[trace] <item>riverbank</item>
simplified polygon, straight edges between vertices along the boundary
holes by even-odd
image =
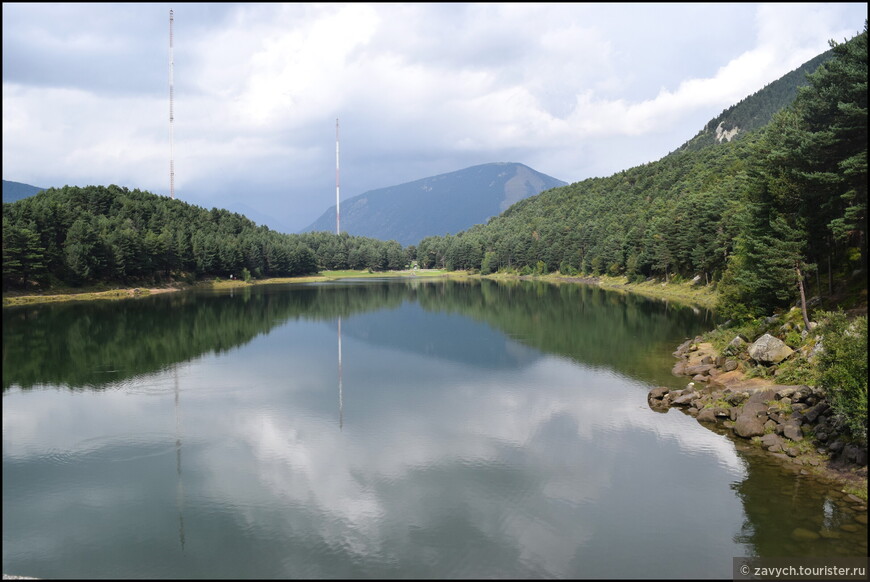
[[[101,300],[114,300],[144,297],[155,294],[179,291],[196,288],[237,288],[255,285],[321,282],[348,278],[437,277],[468,277],[467,273],[432,269],[412,270],[379,272],[346,270],[340,271],[324,271],[314,275],[297,277],[253,279],[247,282],[239,279],[213,279],[200,281],[192,284],[188,283],[176,282],[162,286],[119,288],[107,289],[103,287],[77,288],[66,288],[51,290],[41,293],[3,292],[3,307],[53,302]]]
[[[744,359],[721,355],[712,345],[698,337],[683,343],[673,354],[679,359],[672,370],[675,375],[690,377],[692,381],[683,389],[653,388],[648,395],[649,406],[654,410],[663,412],[676,407],[717,432],[731,435],[767,451],[786,467],[802,475],[810,475],[837,489],[849,500],[857,522],[867,526],[867,447],[853,442],[833,411],[824,391],[811,386],[778,384],[773,379],[749,375]]]

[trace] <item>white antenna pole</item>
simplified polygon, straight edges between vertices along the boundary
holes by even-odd
[[[173,101],[174,93],[174,84],[173,71],[174,67],[173,50],[173,27],[174,13],[171,9],[169,12],[169,114],[170,136],[170,194],[172,199],[174,199],[174,131],[173,125],[174,119]]]
[[[339,171],[339,121],[337,117],[336,122],[336,234],[340,234],[340,199],[339,194],[340,190]]]

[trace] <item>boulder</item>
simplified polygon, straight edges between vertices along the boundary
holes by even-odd
[[[761,441],[762,445],[766,448],[773,446],[782,446],[783,442],[782,438],[775,434],[766,434],[761,437]]]
[[[764,434],[764,429],[763,424],[760,419],[753,415],[741,414],[735,422],[734,430],[737,435],[747,439],[755,436],[760,436]]]
[[[713,408],[703,408],[698,414],[696,419],[700,422],[706,422],[711,423],[716,422],[717,418],[715,412]]]
[[[725,397],[726,401],[733,405],[737,405],[749,398],[749,394],[745,392],[731,392]]]
[[[684,369],[683,374],[689,376],[702,375],[708,373],[711,369],[715,367],[713,364],[707,363],[706,364],[702,364],[687,366]]]
[[[784,425],[783,430],[783,436],[793,441],[798,441],[803,440],[803,435],[798,422],[791,420]]]
[[[776,364],[788,358],[794,352],[786,344],[777,338],[768,334],[764,334],[749,347],[748,352],[751,358],[759,363],[768,364]]]
[[[738,353],[744,349],[746,345],[746,343],[743,338],[738,335],[733,338],[726,347],[725,351],[730,354],[734,354]]]
[[[698,393],[693,391],[688,392],[683,394],[673,400],[672,404],[679,406],[687,406],[691,404],[693,400],[698,397]]]
[[[684,354],[688,349],[693,342],[694,341],[690,339],[683,342],[673,353],[674,356],[680,356]]]
[[[825,412],[830,408],[828,404],[824,402],[820,402],[808,409],[803,412],[804,416],[808,422],[812,423],[816,421],[821,414]]]
[[[668,393],[670,389],[666,387],[660,386],[661,387],[656,387],[651,390],[647,396],[651,399],[660,399],[664,397],[664,395]]]

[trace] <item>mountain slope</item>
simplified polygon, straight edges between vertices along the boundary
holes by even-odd
[[[12,181],[2,180],[2,203],[8,203],[13,202],[33,195],[45,189],[26,184]]]
[[[351,234],[386,240],[395,240],[403,245],[415,244],[425,237],[459,232],[499,214],[520,200],[566,183],[536,171],[520,163],[490,163],[390,187],[372,190],[341,202],[341,230]],[[302,231],[335,231],[335,206],[331,206],[317,221]]]
[[[673,153],[688,151],[696,151],[701,148],[731,140],[766,125],[777,111],[789,106],[795,99],[800,88],[808,84],[806,76],[814,71],[822,64],[832,58],[834,51],[828,50],[814,58],[725,110],[720,115],[708,122],[702,130]]]

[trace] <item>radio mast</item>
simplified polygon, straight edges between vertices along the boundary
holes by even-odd
[[[174,198],[174,129],[173,125],[174,119],[173,103],[174,85],[173,71],[174,67],[173,50],[173,28],[174,12],[170,8],[169,15],[169,116],[170,138],[170,195],[173,200]]]
[[[340,200],[339,193],[340,189],[339,172],[339,121],[337,117],[336,122],[336,235],[340,234]]]

